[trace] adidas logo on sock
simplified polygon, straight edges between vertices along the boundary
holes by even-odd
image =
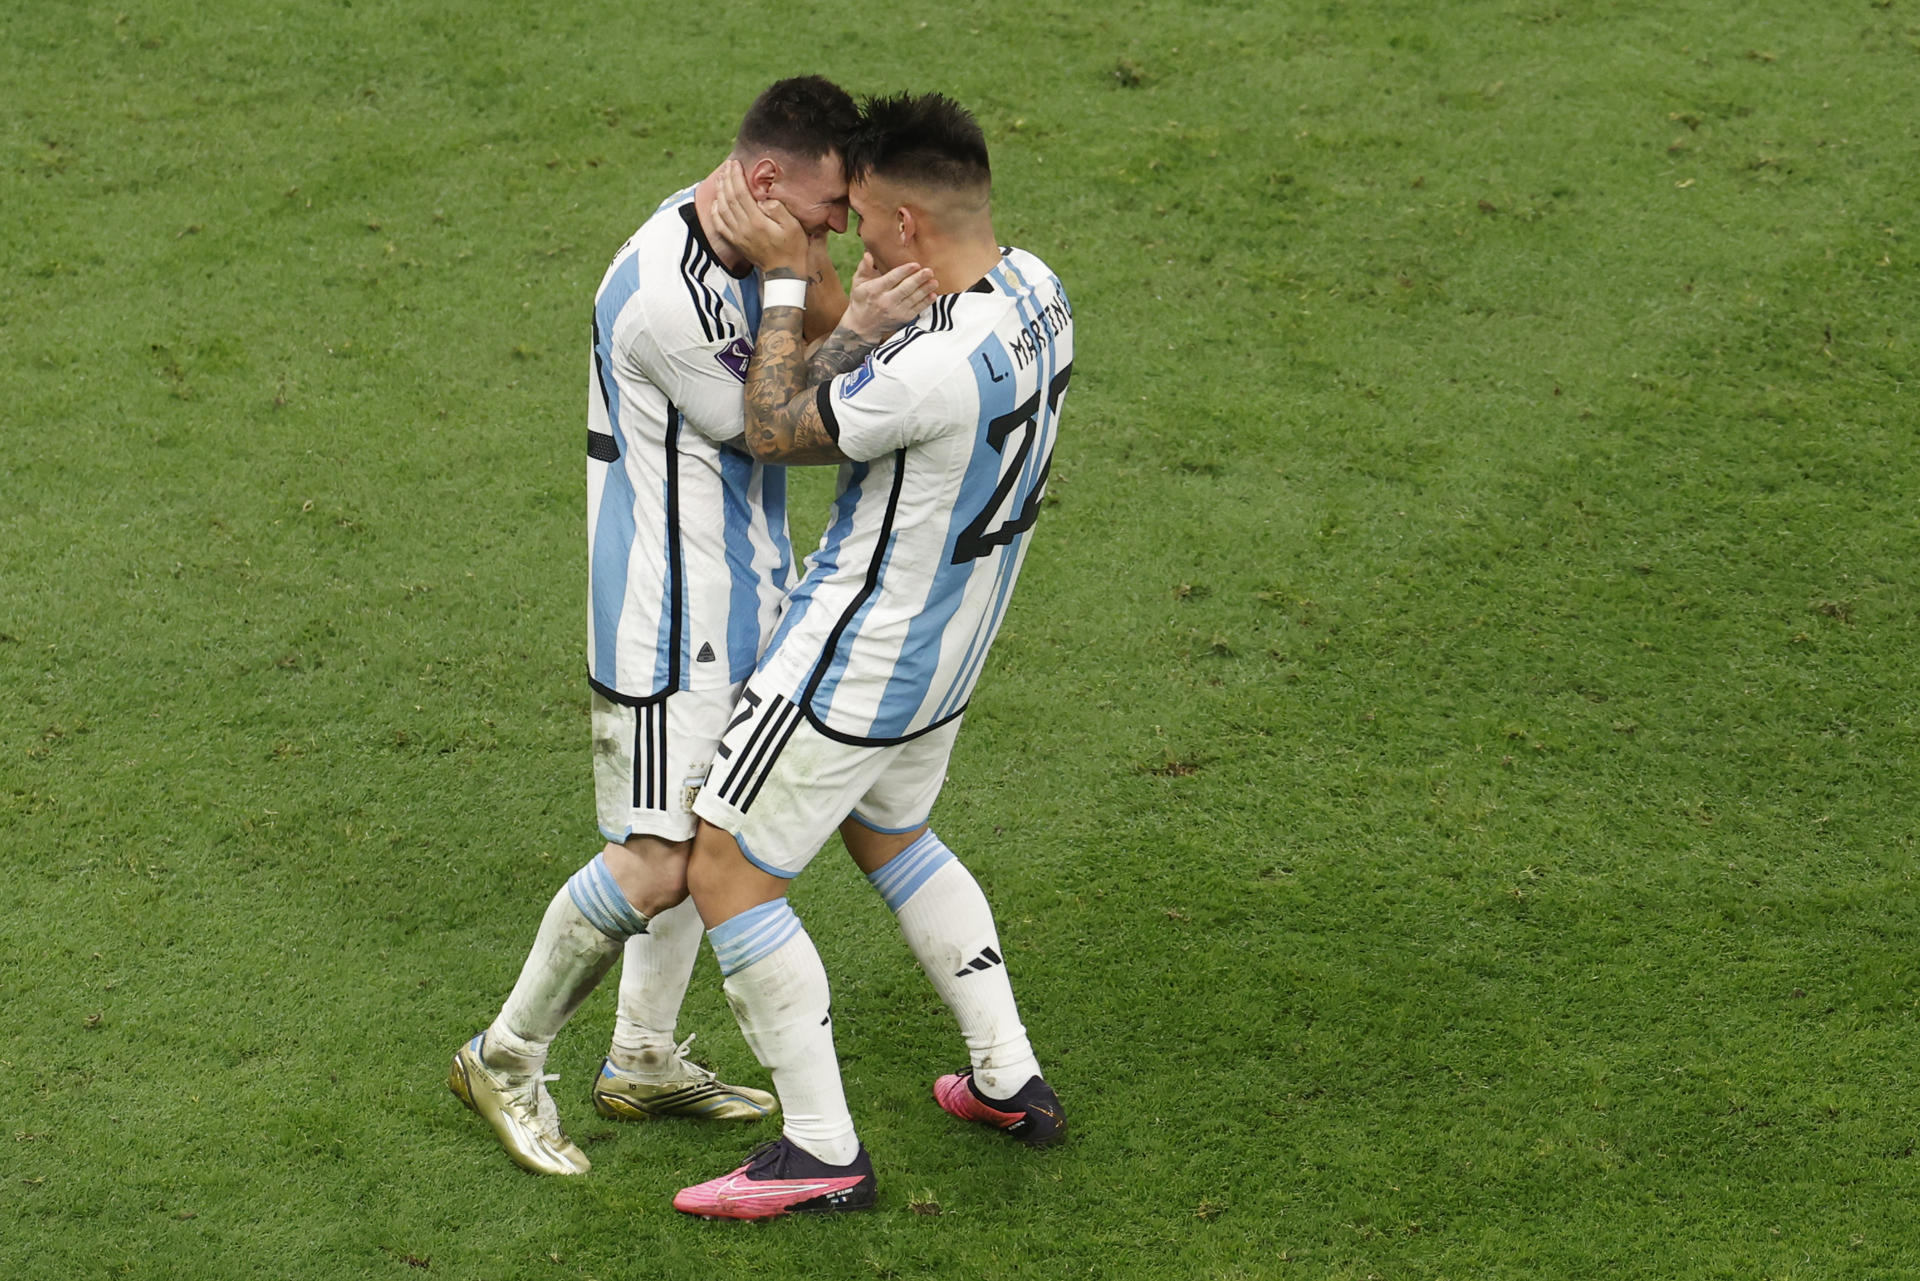
[[[955,972],[955,977],[964,977],[972,973],[986,970],[1003,963],[1002,958],[992,947],[987,947],[964,968]]]
[[[704,663],[716,661],[716,654],[710,643],[703,643],[696,656],[696,661]]]

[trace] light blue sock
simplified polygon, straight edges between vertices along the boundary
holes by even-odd
[[[610,938],[623,941],[628,937],[645,932],[648,918],[632,906],[619,886],[606,862],[604,850],[571,877],[565,886],[577,909],[597,929]]]
[[[723,977],[728,977],[777,950],[804,928],[784,896],[747,910],[712,928],[708,933]]]
[[[907,901],[943,866],[955,858],[950,849],[929,829],[886,864],[868,876],[868,880],[881,895],[889,908],[897,914]]]

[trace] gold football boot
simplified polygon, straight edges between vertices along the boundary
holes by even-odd
[[[601,1116],[620,1121],[637,1121],[666,1117],[752,1121],[773,1115],[779,1110],[775,1096],[765,1091],[719,1082],[716,1073],[686,1059],[684,1054],[695,1037],[691,1035],[673,1050],[665,1082],[649,1082],[617,1068],[609,1059],[605,1060],[592,1092],[594,1107]]]
[[[503,1073],[487,1065],[481,1055],[484,1032],[460,1048],[453,1059],[449,1077],[449,1088],[464,1104],[488,1122],[513,1160],[524,1169],[541,1174],[576,1175],[588,1173],[591,1164],[583,1152],[567,1138],[560,1126],[557,1111],[544,1085],[557,1077],[537,1073],[517,1074]]]

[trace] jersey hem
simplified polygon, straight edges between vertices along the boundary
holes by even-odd
[[[636,708],[654,704],[676,693],[688,693],[711,692],[744,682],[752,673],[750,669],[741,673],[730,673],[730,680],[709,685],[691,686],[679,684],[671,684],[645,695],[635,695],[620,691],[600,681],[592,675],[591,670],[587,671],[587,681],[592,691],[613,703]]]
[[[846,733],[833,728],[809,708],[802,707],[802,713],[809,724],[818,732],[829,739],[846,745],[860,747],[880,747],[893,746],[911,741],[940,728],[962,716],[970,705],[970,700],[954,712],[908,734],[892,737],[859,736]]]
[[[655,692],[644,696],[629,695],[599,681],[589,672],[587,676],[588,684],[593,691],[610,702],[630,707],[644,707],[659,702],[678,690],[678,685],[670,685]]]

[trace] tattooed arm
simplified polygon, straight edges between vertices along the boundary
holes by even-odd
[[[812,346],[807,359],[805,385],[811,387],[830,380],[859,366],[876,345],[860,338],[844,325]]]
[[[756,347],[748,369],[745,391],[745,444],[756,459],[770,463],[836,463],[846,460],[821,422],[814,396],[806,389],[807,363],[802,333],[804,308],[780,305],[763,309]],[[767,272],[768,280],[792,278],[783,268]]]
[[[745,392],[745,441],[756,459],[766,463],[824,464],[848,461],[822,421],[816,391],[820,385],[859,366],[870,352],[921,310],[932,297],[936,286],[931,272],[911,263],[881,274],[868,255],[857,269],[849,306],[842,322],[808,357],[800,332],[800,308],[778,307],[764,309],[755,352],[749,367]],[[769,280],[791,274],[776,268],[768,273]]]

